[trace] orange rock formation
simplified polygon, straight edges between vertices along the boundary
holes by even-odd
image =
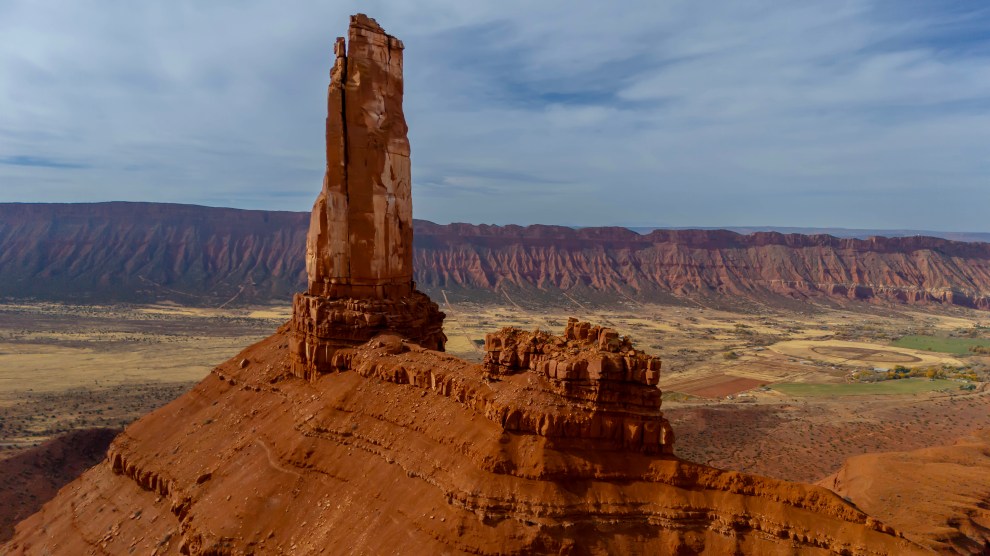
[[[401,298],[412,293],[412,247],[413,233],[410,166],[410,149],[402,106],[403,85],[402,42],[384,32],[374,20],[362,15],[352,16],[346,45],[343,37],[337,39],[334,48],[336,59],[330,75],[326,132],[326,171],[322,190],[314,205],[307,242],[306,263],[310,294],[335,298]]]
[[[428,348],[443,350],[446,339],[442,331],[443,312],[428,297],[414,289],[412,264],[413,238],[409,146],[407,128],[402,110],[402,42],[384,32],[375,21],[361,14],[351,17],[347,44],[341,36],[333,46],[336,57],[330,76],[326,141],[326,170],[323,186],[312,211],[306,251],[308,292],[296,294],[293,303],[293,341],[294,371],[300,376],[313,377],[330,369],[330,361],[337,349],[360,344],[386,329],[394,331]]]
[[[483,367],[388,336],[337,353],[344,372],[321,375],[315,382],[291,374],[290,332],[287,327],[221,365],[189,393],[128,427],[112,444],[106,461],[63,489],[42,511],[18,525],[13,540],[0,550],[4,554],[154,554],[231,555],[256,554],[793,554],[906,555],[925,553],[889,528],[824,488],[714,469],[668,456],[657,456],[570,435],[597,407],[543,392],[527,371],[485,382]],[[534,431],[526,422],[547,424]]]
[[[945,554],[990,554],[990,487],[986,478],[990,475],[990,430],[978,430],[951,445],[931,447],[905,452],[891,452],[861,455],[848,459],[839,471],[818,483],[853,501],[860,508],[903,530],[905,537],[928,547],[934,552]]]
[[[38,513],[19,524],[4,554],[436,554],[902,554],[918,554],[921,548],[824,488],[717,470],[675,458],[671,429],[660,413],[659,363],[613,331],[571,319],[563,336],[507,329],[487,337],[485,363],[473,364],[439,352],[443,345],[442,312],[413,288],[408,260],[408,169],[396,78],[401,44],[362,15],[351,19],[351,51],[338,44],[330,104],[339,95],[343,126],[331,132],[348,155],[334,160],[312,218],[309,292],[297,294],[291,323],[217,368],[191,392],[128,427],[111,445],[106,460],[69,485]]]
[[[484,377],[498,379],[523,371],[533,373],[528,378],[531,388],[592,408],[591,412],[569,423],[566,419],[556,425],[544,415],[528,416],[526,411],[509,413],[503,424],[506,429],[533,432],[550,436],[593,439],[604,445],[636,449],[646,453],[673,454],[673,431],[660,412],[661,392],[657,387],[661,363],[659,359],[634,349],[628,336],[620,338],[616,331],[570,318],[562,338],[539,330],[529,333],[511,327],[487,335],[485,344]]]

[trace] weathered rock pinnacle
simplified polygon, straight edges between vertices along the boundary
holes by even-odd
[[[343,38],[337,38],[334,48],[336,58],[330,77],[326,134],[326,171],[322,190],[314,205],[307,245],[307,269],[310,294],[337,297],[399,298],[412,292],[412,212],[409,144],[403,111],[402,42],[384,32],[375,21],[362,14],[351,17],[347,46]]]
[[[340,348],[360,344],[388,330],[430,349],[442,350],[446,339],[442,331],[443,314],[431,299],[414,288],[412,263],[413,239],[409,141],[402,106],[402,42],[384,32],[375,20],[360,14],[351,17],[347,41],[339,37],[334,44],[335,61],[330,74],[326,131],[326,171],[322,189],[314,205],[307,241],[306,262],[309,291],[295,295],[292,325],[294,370],[301,376],[312,377],[331,370],[332,355]]]

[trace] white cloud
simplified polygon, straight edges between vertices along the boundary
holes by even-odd
[[[988,231],[984,207],[990,206],[990,46],[981,31],[990,20],[986,13],[935,12],[931,6],[884,1],[626,2],[619,6],[596,2],[346,2],[168,2],[23,2],[0,6],[0,201],[155,200],[308,211],[321,181],[324,100],[332,39],[345,31],[348,13],[366,11],[406,43],[406,113],[411,127],[416,215],[440,221],[593,224],[786,225],[917,228]],[[28,159],[33,165],[4,163]]]

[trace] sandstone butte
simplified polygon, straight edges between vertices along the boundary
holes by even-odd
[[[327,176],[313,211],[307,247],[308,291],[295,295],[293,319],[271,336],[219,366],[187,394],[132,424],[111,443],[106,459],[61,490],[41,511],[19,524],[4,554],[474,554],[696,554],[915,554],[926,550],[826,489],[715,469],[676,458],[673,432],[660,410],[659,360],[638,350],[615,331],[571,319],[562,335],[506,329],[487,335],[484,363],[471,363],[443,354],[442,312],[412,284],[408,145],[401,108],[402,44],[365,15],[352,16],[347,41],[337,40],[329,96]]]

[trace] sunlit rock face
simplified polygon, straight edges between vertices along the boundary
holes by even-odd
[[[326,132],[326,171],[322,189],[314,205],[307,238],[306,261],[308,290],[294,296],[293,339],[294,370],[301,376],[314,376],[326,370],[336,349],[361,344],[382,331],[393,331],[429,349],[442,350],[446,339],[442,331],[443,312],[426,296],[416,290],[413,281],[413,240],[409,142],[402,107],[403,83],[402,42],[384,32],[374,20],[361,14],[351,17],[347,40],[338,37],[334,46],[335,59],[330,75]]]
[[[827,489],[717,469],[679,459],[673,452],[673,433],[660,411],[659,362],[612,329],[570,319],[563,335],[507,328],[486,337],[484,363],[471,363],[443,353],[443,312],[412,283],[408,149],[401,112],[401,44],[363,15],[351,19],[348,45],[338,39],[330,92],[327,180],[315,207],[309,239],[308,291],[296,294],[292,322],[216,368],[190,392],[127,427],[110,445],[106,459],[65,488],[39,512],[21,523],[0,554],[145,554],[198,556],[348,554],[620,554],[901,555],[930,553]]]

